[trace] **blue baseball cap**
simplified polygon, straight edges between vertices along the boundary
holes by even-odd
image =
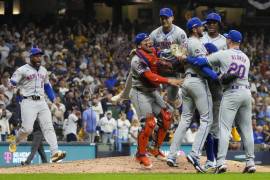
[[[173,11],[169,8],[162,8],[160,11],[160,16],[172,17],[173,15]]]
[[[221,16],[219,14],[215,13],[209,13],[206,18],[206,22],[212,21],[216,21],[220,23],[221,23]]]
[[[204,45],[208,53],[210,54],[218,51],[218,48],[212,43],[208,43],[204,44]]]
[[[41,55],[43,55],[44,54],[41,49],[37,48],[31,48],[30,52],[30,56]]]
[[[230,39],[234,42],[240,43],[242,40],[242,35],[239,31],[235,30],[230,30],[229,33],[224,34],[224,36],[228,39]]]
[[[190,127],[191,129],[194,128],[198,128],[198,127],[197,123],[192,123]]]
[[[203,25],[205,23],[203,22],[197,17],[192,17],[194,18],[189,19],[186,25],[188,30],[190,30],[195,27],[199,27]]]
[[[135,43],[138,45],[139,44],[145,39],[149,37],[147,33],[140,33],[136,35],[135,39]]]

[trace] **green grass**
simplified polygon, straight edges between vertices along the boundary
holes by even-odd
[[[178,173],[180,174],[173,173],[169,174],[161,173],[149,173],[141,174],[119,173],[114,173],[116,174],[109,173],[111,174],[4,174],[0,174],[0,180],[14,180],[12,179],[21,180],[26,180],[30,179],[41,180],[53,179],[58,180],[69,180],[73,179],[78,180],[107,180],[105,179],[112,180],[128,180],[132,179],[137,180],[211,180],[213,179],[222,180],[266,180],[270,178],[270,173],[265,173],[245,174],[235,173],[217,174],[219,175],[211,174],[186,174]]]

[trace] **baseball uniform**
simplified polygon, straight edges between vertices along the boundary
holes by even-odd
[[[246,166],[254,166],[254,144],[252,127],[251,114],[252,107],[251,102],[251,93],[249,89],[249,85],[248,76],[250,65],[250,60],[241,50],[237,49],[229,49],[227,50],[223,50],[213,54],[207,57],[209,65],[214,67],[219,66],[222,74],[228,73],[231,74],[237,74],[239,78],[238,78],[231,83],[223,87],[224,91],[220,107],[219,120],[219,145],[217,161],[217,166],[220,166],[224,164],[228,148],[231,131],[234,120],[236,124],[240,129],[240,133],[244,144],[246,155]]]
[[[54,154],[58,151],[58,146],[55,132],[53,127],[51,113],[49,108],[45,100],[44,88],[44,84],[49,84],[48,74],[46,69],[41,66],[38,70],[29,64],[26,64],[16,70],[11,78],[11,82],[17,86],[20,90],[20,92],[23,97],[21,104],[21,110],[22,126],[19,130],[16,140],[17,143],[26,138],[33,130],[33,126],[36,119],[38,119],[40,126],[46,140],[50,146],[51,153]]]
[[[183,107],[182,109],[181,120],[175,132],[174,137],[172,143],[170,147],[170,152],[167,159],[174,159],[177,157],[177,153],[178,149],[181,145],[182,140],[185,136],[186,131],[189,127],[196,107],[198,109],[200,116],[200,126],[194,142],[192,148],[190,155],[198,160],[206,138],[207,136],[213,120],[212,113],[212,97],[208,85],[207,80],[200,74],[199,70],[194,67],[188,64],[185,71],[186,76],[182,90]],[[206,57],[207,52],[202,42],[198,38],[194,37],[190,37],[188,40],[188,46],[187,44],[188,52],[188,56],[199,57]]]

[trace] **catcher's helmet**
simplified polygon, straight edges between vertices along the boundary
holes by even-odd
[[[147,33],[140,33],[136,35],[135,39],[135,43],[138,45],[139,44],[145,39],[149,37]]]
[[[219,14],[215,13],[209,13],[206,18],[206,22],[213,21],[218,21],[216,22],[221,23],[221,16]]]

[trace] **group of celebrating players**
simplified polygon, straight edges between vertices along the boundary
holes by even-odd
[[[129,98],[134,106],[142,127],[137,139],[138,147],[135,159],[146,168],[151,168],[152,164],[149,155],[165,161],[172,167],[177,167],[177,153],[185,134],[191,123],[195,108],[200,114],[200,125],[190,153],[186,156],[188,161],[192,164],[197,171],[203,173],[207,172],[222,173],[227,171],[225,160],[227,152],[232,128],[237,127],[242,138],[246,154],[246,166],[242,173],[254,173],[256,170],[254,162],[254,147],[251,120],[251,96],[248,78],[250,63],[249,59],[240,49],[240,44],[242,40],[242,34],[236,30],[231,30],[226,34],[222,35],[219,33],[222,27],[220,14],[214,13],[208,14],[205,21],[201,21],[197,16],[188,20],[186,26],[189,37],[188,38],[184,30],[173,24],[174,17],[171,8],[162,8],[159,13],[161,26],[149,34],[140,33],[135,36],[136,49],[131,52],[131,68],[123,91],[111,99],[116,100]],[[182,98],[182,111],[181,118],[170,147],[170,152],[167,158],[160,149],[171,123],[176,98]],[[164,101],[158,91],[160,84],[167,88],[167,102]],[[204,166],[200,165],[200,157],[204,144],[206,148],[207,160]],[[175,43],[180,48],[174,52]],[[181,86],[181,95],[177,97],[179,90]],[[152,141],[149,145],[149,137],[152,137]]]

